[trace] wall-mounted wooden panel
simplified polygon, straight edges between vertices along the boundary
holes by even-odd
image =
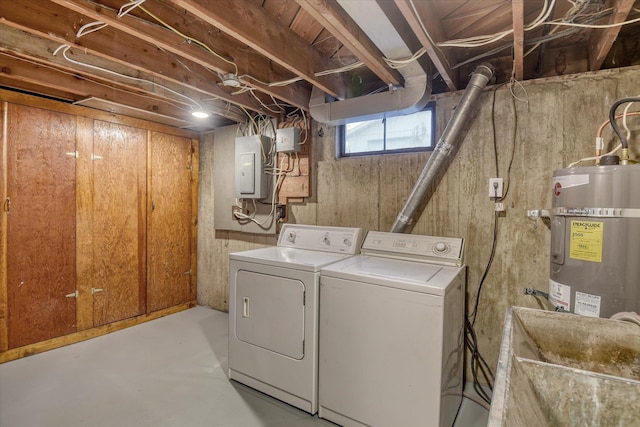
[[[147,130],[99,121],[94,121],[92,169],[93,190],[92,227],[93,249],[92,258],[93,262],[94,312],[93,326],[97,326],[145,313],[146,265],[145,247],[146,219],[146,168]]]
[[[195,272],[192,267],[191,253],[192,239],[192,221],[194,210],[192,206],[192,147],[190,139],[160,133],[152,132],[150,142],[150,172],[149,187],[150,212],[148,240],[148,263],[149,267],[148,294],[148,311],[154,311],[195,299]]]
[[[69,154],[75,153],[75,116],[10,104],[7,113],[8,182],[5,209],[7,217],[7,285],[8,307],[8,347],[13,348],[74,332],[76,328],[76,299],[65,296],[76,291],[75,262],[75,156]]]

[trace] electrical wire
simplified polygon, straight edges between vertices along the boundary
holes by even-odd
[[[117,87],[99,81],[85,76],[76,72],[70,72],[28,59],[21,56],[17,56],[10,54],[7,52],[0,51],[0,55],[3,55],[33,64],[39,67],[46,68],[77,78],[102,86],[109,89],[131,94],[131,90]],[[182,105],[187,105],[192,108],[190,104],[184,103],[179,101],[171,102],[169,100],[139,93],[135,93],[136,96],[164,103],[171,106],[186,111],[190,110],[181,106]],[[176,102],[180,103],[181,105],[175,104]]]
[[[640,315],[634,312],[618,312],[611,316],[610,319],[614,320],[631,322],[639,326],[640,326]]]
[[[140,4],[138,8],[144,12],[163,26],[183,38],[189,42],[195,43],[203,48],[216,57],[229,64],[233,66],[235,71],[233,75],[238,75],[238,68],[236,63],[224,57],[216,52],[211,48],[207,45],[201,41],[187,35],[183,33],[163,20],[157,16]]]
[[[622,134],[622,133],[616,121],[615,116],[615,112],[618,107],[619,106],[626,103],[640,102],[640,97],[632,97],[628,98],[623,98],[615,102],[612,106],[609,112],[609,120],[614,131],[620,140],[622,145],[623,150],[628,148],[628,142],[626,136]]]
[[[515,102],[516,98],[512,96],[512,107],[514,116],[514,120],[512,140],[511,154],[507,169],[504,191],[503,195],[499,200],[504,200],[507,196],[509,192],[510,188],[511,180],[511,174],[517,143],[518,123],[519,125],[517,110]]]
[[[135,81],[151,84],[152,86],[159,87],[171,93],[179,96],[188,100],[202,110],[204,108],[194,99],[190,97],[161,84],[151,81],[131,76],[110,70],[105,68],[82,62],[72,59],[67,56],[67,52],[71,49],[71,46],[67,44],[61,44],[53,53],[54,57],[61,51],[64,59],[71,63],[117,76]]]

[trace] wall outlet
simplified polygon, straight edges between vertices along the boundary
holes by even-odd
[[[503,197],[503,179],[501,178],[490,178],[489,181],[489,197],[492,198],[499,198]]]

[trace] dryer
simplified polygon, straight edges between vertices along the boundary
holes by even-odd
[[[463,380],[465,268],[462,264],[463,239],[378,232],[369,232],[364,240],[360,255],[322,268],[320,291],[319,360],[319,416],[344,426],[452,426],[462,400]]]
[[[362,242],[362,230],[357,228],[309,226],[286,224],[281,229],[277,246],[232,253],[229,260],[229,341],[228,370],[230,378],[313,414],[317,413],[318,359],[318,299],[320,271],[322,267],[344,260],[358,253]]]

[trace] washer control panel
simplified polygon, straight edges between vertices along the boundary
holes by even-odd
[[[329,227],[293,224],[285,224],[282,228],[278,240],[278,246],[337,253],[354,254],[359,253],[363,234],[362,229],[358,228],[338,227]]]
[[[463,238],[456,238],[405,234],[385,232],[369,231],[364,240],[362,247],[362,254],[372,254],[402,259],[406,259],[450,265],[460,266],[462,263],[464,244]]]

